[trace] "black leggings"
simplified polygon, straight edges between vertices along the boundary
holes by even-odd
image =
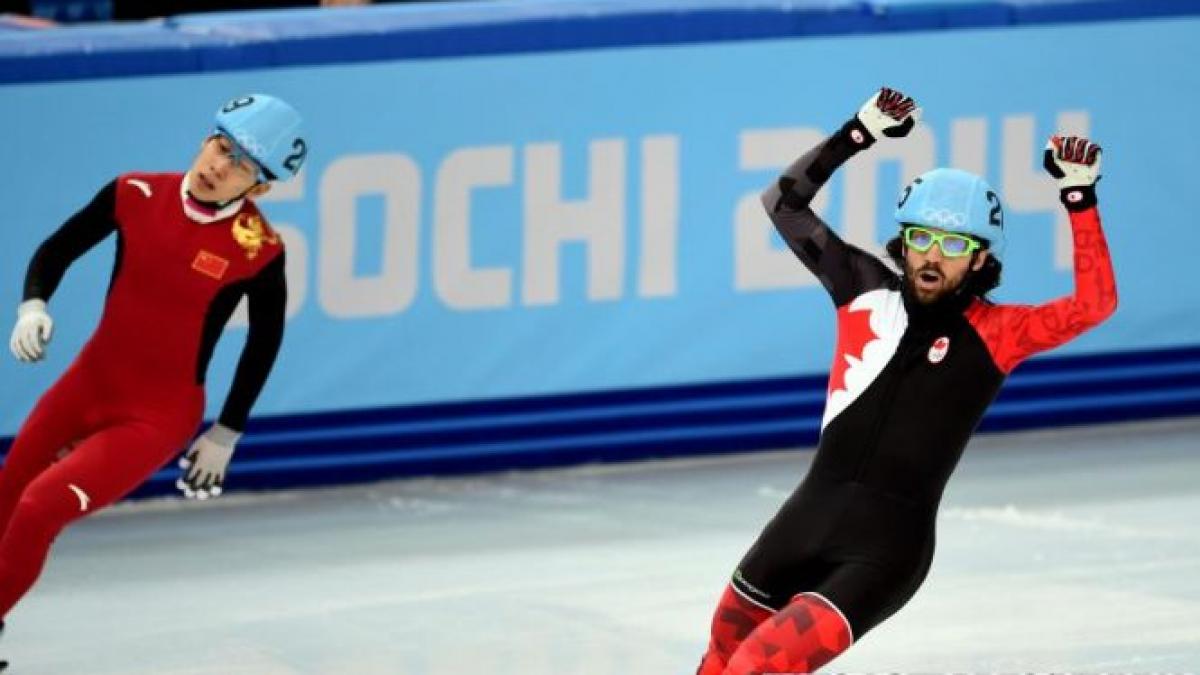
[[[774,610],[782,609],[800,592],[818,593],[837,607],[848,620],[855,640],[899,610],[914,594],[928,573],[933,553],[936,505],[922,504],[857,483],[814,480],[811,474],[781,507],[738,566],[731,583],[752,601]]]

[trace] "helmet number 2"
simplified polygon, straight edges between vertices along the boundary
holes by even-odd
[[[989,224],[1003,229],[1003,217],[1002,208],[998,196],[993,192],[989,190],[986,195],[987,200],[992,207],[989,213]]]
[[[283,162],[283,166],[290,171],[294,173],[298,172],[305,158],[307,150],[306,145],[303,139],[297,138],[292,145],[293,153],[287,156]]]

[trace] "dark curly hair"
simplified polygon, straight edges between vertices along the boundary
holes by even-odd
[[[1002,264],[993,256],[988,256],[982,267],[977,271],[968,271],[961,292],[987,300],[987,294],[993,290],[999,285],[1001,280]],[[905,267],[904,252],[904,243],[899,235],[886,242],[886,251],[892,261],[903,271]]]

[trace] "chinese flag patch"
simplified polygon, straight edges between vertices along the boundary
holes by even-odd
[[[200,250],[192,264],[192,269],[212,278],[218,280],[222,279],[230,264],[228,260],[204,250]]]

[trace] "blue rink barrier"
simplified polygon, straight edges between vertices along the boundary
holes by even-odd
[[[826,387],[824,375],[449,404],[424,405],[257,418],[240,448],[228,482],[231,489],[264,489],[361,482],[411,476],[461,474],[597,462],[609,462],[814,445],[818,441]],[[980,431],[997,432],[1127,421],[1200,414],[1200,346],[1140,352],[1034,359],[1015,370],[981,424]],[[170,494],[179,472],[172,467],[155,475],[135,496]]]
[[[239,449],[228,482],[230,489],[256,490],[365,482],[402,477],[459,474],[808,446],[818,442],[827,381],[823,375],[443,404],[431,404],[255,418]],[[1148,351],[1034,359],[1015,370],[981,423],[980,432],[1002,432],[1152,419],[1200,414],[1200,346]],[[173,465],[154,475],[133,497],[171,495],[178,472]],[[13,439],[0,439],[0,451],[6,453]]]

